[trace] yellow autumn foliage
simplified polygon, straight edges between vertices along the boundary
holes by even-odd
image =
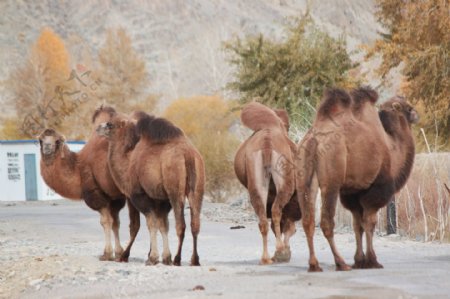
[[[41,32],[41,33],[32,49],[32,55],[35,55],[39,60],[40,64],[45,67],[49,78],[60,79],[62,78],[66,80],[68,79],[70,71],[69,62],[69,55],[67,51],[63,41],[51,28],[45,27]]]
[[[176,100],[165,110],[164,116],[173,122],[183,130],[203,156],[205,162],[206,172],[206,192],[214,202],[225,202],[230,194],[236,186],[236,182],[233,166],[234,153],[238,146],[238,140],[230,131],[231,126],[237,121],[237,117],[236,113],[231,112],[230,103],[217,96],[198,96],[190,98]]]

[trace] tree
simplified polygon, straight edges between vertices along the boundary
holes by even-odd
[[[282,41],[269,40],[262,35],[256,36],[248,36],[242,40],[238,38],[225,44],[225,49],[231,54],[230,63],[236,67],[236,80],[228,85],[230,89],[238,93],[243,103],[250,101],[259,96],[261,102],[270,106],[286,109],[294,122],[304,127],[309,126],[315,113],[315,108],[319,103],[325,88],[332,86],[338,86],[347,87],[352,84],[348,72],[353,66],[346,49],[346,43],[342,37],[337,39],[333,38],[316,28],[308,14],[287,27],[286,39]]]
[[[206,170],[206,193],[216,202],[224,202],[230,193],[236,186],[236,181],[233,168],[233,163],[234,153],[239,143],[237,139],[229,130],[233,123],[237,121],[237,115],[231,112],[229,103],[216,96],[200,96],[187,99],[180,99],[173,102],[165,111],[164,116],[172,121],[183,130],[200,152],[204,158]]]
[[[26,136],[33,139],[42,129],[49,126],[58,129],[61,125],[62,119],[67,115],[73,112],[73,104],[67,101],[67,96],[66,91],[72,84],[68,81],[69,75],[69,55],[61,38],[49,28],[44,28],[34,45],[31,48],[30,54],[22,66],[12,72],[7,82],[7,86],[11,94],[11,98],[9,104],[16,112],[17,118],[8,120],[5,134],[10,138]]]
[[[99,50],[98,57],[100,65],[96,72],[96,78],[100,80],[101,84],[97,94],[100,99],[116,107],[119,111],[126,112],[138,109],[149,111],[153,110],[156,104],[156,97],[147,93],[146,91],[149,85],[149,80],[145,62],[133,48],[131,39],[123,28],[115,30],[108,30],[105,45]]]
[[[431,140],[436,140],[436,149],[449,148],[450,126],[450,21],[449,13],[450,7],[448,0],[411,1],[393,0],[376,0],[378,18],[386,30],[368,52],[368,57],[379,54],[383,59],[378,71],[386,82],[386,76],[393,68],[400,67],[404,80],[402,91],[408,100],[417,105],[420,112],[422,112],[420,126],[424,128]]]

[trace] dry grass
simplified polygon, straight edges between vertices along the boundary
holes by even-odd
[[[396,204],[398,233],[415,240],[426,241],[437,241],[450,242],[450,191],[445,186],[446,183],[450,188],[450,153],[433,153],[431,154],[420,154],[416,155],[415,164],[409,179],[405,186],[400,192],[396,194]],[[351,214],[340,205],[338,205],[335,221],[337,227],[351,227]],[[377,230],[382,233],[386,232],[387,223],[386,216],[386,208],[379,210]]]
[[[426,241],[440,240],[441,241],[450,241],[449,226],[449,211],[450,195],[444,184],[450,185],[450,153],[435,153],[431,154],[417,154],[415,164],[411,175],[405,187],[396,195],[396,202],[398,222],[398,227],[401,233],[416,239],[420,239]]]

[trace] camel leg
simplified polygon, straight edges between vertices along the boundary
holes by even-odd
[[[193,252],[191,258],[191,266],[200,266],[198,253],[197,248],[197,244],[198,236],[200,228],[200,219],[201,201],[201,197],[197,198],[199,194],[193,194],[191,191],[188,195],[189,204],[190,204],[191,227],[191,231],[193,239]]]
[[[140,227],[140,216],[139,212],[134,206],[128,198],[127,200],[127,204],[128,206],[130,223],[129,227],[130,235],[130,239],[125,250],[123,252],[121,256],[119,261],[122,262],[128,262],[128,260],[130,253],[131,248],[135,240]]]
[[[383,268],[383,266],[377,262],[377,258],[375,252],[373,248],[373,236],[376,224],[377,224],[377,209],[364,209],[362,225],[366,234],[366,257],[365,261],[364,268]]]
[[[283,242],[284,244],[284,248],[282,252],[276,253],[274,257],[272,259],[276,262],[289,262],[291,257],[290,243],[289,242],[291,237],[295,234],[296,230],[295,226],[295,222],[289,219],[284,219],[284,224],[282,219],[282,221],[281,230],[282,228],[282,233],[284,236]]]
[[[148,229],[150,233],[151,245],[151,247],[148,256],[148,260],[146,261],[146,265],[154,265],[158,263],[159,261],[159,253],[157,243],[157,238],[158,220],[154,212],[155,211],[151,211],[145,215]]]
[[[109,209],[105,207],[105,208],[100,209],[100,216],[101,214],[100,222],[104,230],[105,238],[105,246],[103,255],[98,258],[102,261],[112,261],[113,259],[112,251],[111,235],[113,220]]]
[[[272,214],[272,221],[276,238],[276,251],[274,257],[275,258],[279,257],[281,260],[285,260],[286,251],[285,246],[282,240],[280,222],[281,224],[282,211],[291,198],[295,190],[295,183],[294,172],[289,169],[277,169],[277,171],[274,171],[273,178],[274,183],[276,188],[276,195],[273,203],[271,208]],[[281,156],[276,157],[279,155],[274,153],[274,157],[277,162]],[[275,163],[272,168],[276,169],[277,165]]]
[[[119,213],[120,211],[123,207],[125,203],[125,199],[121,198],[115,200],[111,202],[110,207],[110,211],[112,218],[113,221],[112,225],[112,229],[114,234],[115,244],[115,249],[114,251],[115,255],[115,259],[116,261],[120,261],[120,259],[124,250],[123,249],[120,242],[119,230],[120,226],[120,222]]]
[[[337,271],[346,271],[351,270],[350,266],[346,264],[344,260],[338,251],[334,239],[334,229],[335,225],[334,220],[338,195],[338,190],[324,190],[322,197],[321,224],[320,224],[322,231],[329,244],[334,257]]]
[[[247,166],[246,164],[247,173],[248,189],[251,203],[259,220],[259,224],[258,224],[263,240],[263,252],[260,263],[261,265],[272,264],[272,261],[269,256],[268,251],[268,244],[267,240],[269,227],[266,211],[266,202],[269,190],[269,178],[264,175],[262,159],[262,155],[258,154],[253,160],[247,160]]]
[[[355,235],[356,246],[356,250],[354,258],[355,264],[351,267],[355,269],[359,269],[364,268],[365,258],[364,252],[363,250],[362,239],[364,231],[364,230],[362,226],[362,216],[360,211],[352,210],[353,220],[353,227]]]
[[[302,223],[303,227],[306,237],[308,245],[309,253],[309,267],[308,272],[321,272],[323,271],[319,264],[315,254],[314,244],[315,222],[315,205],[317,193],[318,191],[317,180],[314,176],[311,186],[307,187],[299,185],[297,188],[297,194],[302,215]]]
[[[171,200],[176,222],[176,230],[178,238],[178,246],[176,255],[174,259],[173,263],[176,267],[181,265],[181,256],[183,243],[184,241],[186,225],[184,215],[184,201],[185,200],[182,199],[178,200]]]
[[[265,206],[262,201],[262,199],[258,191],[253,189],[249,188],[250,198],[251,203],[259,220],[259,224],[258,225],[262,236],[263,244],[263,253],[261,259],[260,264],[264,265],[267,264],[272,264],[272,261],[269,256],[268,249],[268,244],[267,240],[269,227],[269,223],[266,214],[265,210]]]
[[[158,216],[158,224],[159,230],[161,234],[163,243],[163,247],[162,260],[163,264],[168,265],[172,265],[172,259],[170,250],[169,246],[168,233],[169,229],[168,212],[167,213],[163,213],[159,215]]]

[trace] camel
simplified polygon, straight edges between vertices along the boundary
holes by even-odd
[[[115,130],[116,138],[112,138],[110,144],[112,149],[108,148],[108,159],[115,159],[115,155],[122,153],[121,159],[121,163],[107,163],[112,175],[120,190],[130,199],[132,198],[131,177],[128,175],[123,175],[130,167],[130,158],[135,146],[139,142],[140,138],[136,132],[136,125],[138,120],[142,117],[146,117],[148,114],[142,111],[135,111],[129,116],[121,115],[117,115],[115,119],[116,123]],[[163,241],[163,249],[162,260],[163,264],[169,265],[172,263],[168,240],[168,214],[171,209],[171,205],[166,201],[155,201],[142,193],[141,199],[149,203],[145,210],[139,209],[146,217],[147,225],[150,232],[151,242],[151,248],[145,265],[156,265],[159,261],[159,255],[157,243],[157,229],[161,233]],[[110,141],[110,132],[107,126],[103,128],[99,125],[97,131],[99,135],[107,137]],[[117,141],[124,141],[120,143]]]
[[[289,119],[285,110],[273,110],[257,102],[251,102],[244,107],[241,114],[242,123],[256,132],[242,144],[235,155],[234,166],[236,175],[241,184],[248,189],[251,203],[259,220],[259,227],[263,240],[263,253],[259,264],[270,264],[274,261],[279,262],[290,261],[290,252],[289,239],[295,232],[295,221],[300,220],[301,214],[295,194],[295,182],[293,164],[295,145],[287,135],[289,128]],[[273,259],[269,258],[267,246],[268,218],[272,219],[271,226],[276,238],[276,249]],[[280,239],[284,233],[284,242]]]
[[[181,266],[181,254],[185,231],[184,207],[186,196],[189,202],[191,215],[191,230],[193,237],[193,251],[190,264],[194,266],[200,265],[197,250],[197,239],[200,227],[200,213],[204,190],[204,163],[202,157],[189,141],[181,130],[165,119],[139,113],[139,119],[136,123],[125,116],[117,115],[108,122],[102,124],[97,128],[97,133],[108,138],[109,142],[109,148],[108,161],[113,177],[125,194],[129,195],[134,206],[145,215],[151,238],[151,247],[146,265],[157,264],[159,256],[156,244],[156,228],[158,226],[163,237],[163,263],[170,264],[171,258],[167,237],[168,229],[167,215],[173,207],[176,223],[176,228],[178,239],[178,249],[172,264]]]
[[[297,193],[303,218],[302,222],[307,239],[310,254],[308,272],[322,271],[314,252],[313,238],[315,229],[314,216],[315,199],[319,187],[321,191],[322,204],[320,225],[324,235],[328,241],[335,260],[336,270],[350,270],[352,267],[346,264],[337,249],[334,240],[334,218],[338,195],[343,206],[351,211],[353,218],[353,226],[357,245],[353,268],[382,268],[378,262],[373,246],[373,235],[377,219],[377,212],[390,201],[394,194],[402,188],[409,176],[414,162],[415,148],[411,125],[418,121],[418,114],[409,103],[399,97],[395,97],[382,104],[378,113],[375,104],[379,95],[373,90],[366,87],[353,90],[350,95],[342,89],[332,89],[327,91],[317,113],[313,126],[297,147],[296,168]],[[362,236],[366,234],[366,253],[363,252]]]
[[[131,247],[139,229],[139,213],[132,205],[128,204],[130,216],[130,233],[131,239],[124,251],[120,243],[119,232],[120,223],[119,213],[125,204],[125,197],[116,186],[108,170],[107,159],[108,143],[106,139],[98,136],[93,132],[88,141],[81,151],[77,153],[71,152],[65,142],[65,137],[52,129],[45,129],[39,136],[41,155],[41,174],[46,184],[62,196],[70,199],[79,200],[83,199],[90,208],[99,212],[101,217],[100,222],[103,227],[105,236],[105,249],[99,260],[105,261],[114,260],[111,238],[111,230],[114,234],[115,242],[114,254],[117,261],[128,261]],[[92,120],[95,126],[102,122],[107,121],[115,112],[113,108],[103,106],[95,111]]]

